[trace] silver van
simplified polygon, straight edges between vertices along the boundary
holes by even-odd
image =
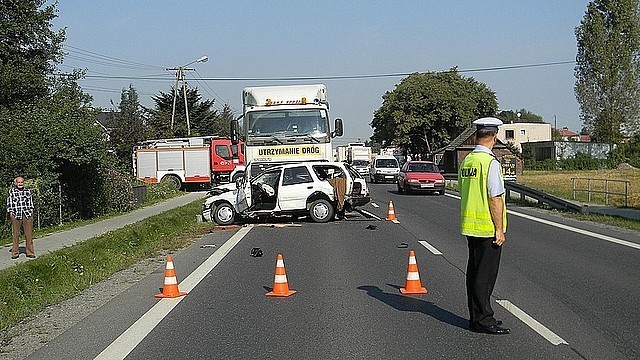
[[[380,155],[373,158],[370,165],[370,171],[369,175],[370,181],[374,183],[381,182],[395,182],[397,176],[399,172],[399,165],[398,161],[394,156],[386,155]]]

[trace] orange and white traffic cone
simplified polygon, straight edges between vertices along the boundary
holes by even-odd
[[[395,213],[394,207],[392,201],[389,201],[388,210],[388,215],[386,219],[388,221],[392,221],[397,220]]]
[[[168,255],[165,270],[164,284],[162,289],[162,293],[154,295],[157,298],[174,298],[186,295],[188,292],[180,292],[178,286],[175,270],[172,258]]]
[[[427,294],[427,289],[421,286],[421,282],[419,276],[418,268],[416,260],[414,251],[412,249],[409,254],[409,259],[406,278],[405,287],[401,288],[400,291],[403,294]]]
[[[282,254],[278,254],[277,258],[274,281],[273,290],[265,294],[266,296],[270,296],[287,297],[293,295],[298,291],[289,289],[286,274],[283,258]]]

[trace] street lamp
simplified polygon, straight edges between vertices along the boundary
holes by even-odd
[[[187,70],[193,70],[186,67],[195,63],[207,62],[209,57],[205,55],[180,67],[167,69],[165,70],[172,71],[176,71],[176,79],[174,87],[174,93],[172,111],[171,126],[171,130],[173,130],[175,115],[176,103],[178,88],[178,82],[181,81],[183,90],[185,111],[187,128],[189,137],[191,135],[190,128],[190,123],[187,98],[186,83],[184,71]]]

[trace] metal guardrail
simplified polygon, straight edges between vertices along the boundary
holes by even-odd
[[[576,177],[572,177],[573,193],[573,198],[575,201],[577,192],[588,192],[588,201],[591,202],[591,197],[592,193],[596,193],[605,194],[605,205],[608,205],[609,195],[620,196],[624,196],[625,207],[628,207],[628,202],[629,190],[630,181],[624,180],[601,179],[581,178]],[[624,193],[619,192],[615,192],[609,191],[609,182],[618,183],[624,183]],[[604,186],[602,191],[592,189],[592,181],[599,181],[604,182]],[[576,180],[587,180],[587,189],[580,189],[576,187]]]
[[[520,199],[525,202],[527,198],[536,200],[540,204],[545,204],[554,208],[564,210],[575,212],[584,213],[590,212],[588,208],[589,207],[578,204],[572,202],[523,185],[517,183],[513,181],[505,181],[506,198],[510,200],[512,191],[520,195]],[[457,174],[443,174],[443,175],[447,181],[457,181]]]
[[[522,201],[525,201],[527,197],[537,200],[539,204],[545,204],[554,208],[570,211],[582,213],[588,212],[588,208],[579,204],[574,203],[540,191],[514,182],[509,181],[505,182],[506,194],[507,199],[511,199],[511,192],[515,192],[519,194]]]

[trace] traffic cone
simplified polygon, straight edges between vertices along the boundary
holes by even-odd
[[[389,201],[388,210],[388,215],[386,219],[388,221],[392,221],[397,220],[396,217],[394,209],[393,202],[391,201]]]
[[[157,298],[174,298],[186,295],[186,292],[180,292],[178,288],[178,284],[176,276],[173,262],[172,258],[168,255],[166,264],[165,273],[164,284],[162,289],[162,293],[154,295]]]
[[[428,292],[426,288],[422,287],[419,275],[417,263],[415,258],[415,254],[412,249],[409,254],[409,259],[406,278],[405,287],[399,289],[402,294],[425,294]]]
[[[293,295],[298,291],[289,289],[286,274],[283,258],[282,254],[278,254],[277,258],[274,281],[273,290],[265,294],[267,296],[272,296],[287,297]]]

